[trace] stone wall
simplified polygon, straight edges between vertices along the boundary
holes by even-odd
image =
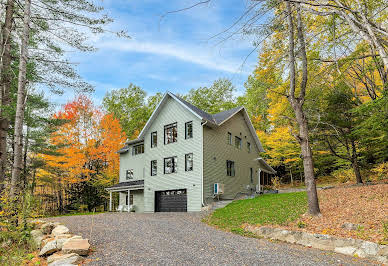
[[[258,236],[275,240],[286,241],[284,242],[299,244],[305,246],[339,253],[347,255],[376,260],[384,264],[388,264],[388,246],[367,241],[349,238],[341,238],[323,234],[317,234],[298,231],[292,231],[279,228],[265,227],[260,227],[252,225],[245,225],[243,229]]]

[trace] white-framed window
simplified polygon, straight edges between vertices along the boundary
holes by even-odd
[[[242,145],[242,141],[240,137],[235,136],[235,147],[241,149]]]
[[[232,145],[232,133],[228,132],[227,135],[227,143],[230,145]]]
[[[156,132],[152,132],[151,135],[151,148],[153,148],[157,147],[157,132],[155,131]]]
[[[168,144],[173,143],[177,141],[177,123],[172,123],[174,124],[171,124],[164,126],[164,144]]]
[[[143,154],[144,152],[144,144],[142,144],[144,143],[133,146],[132,151],[132,155],[134,155]]]
[[[157,160],[152,160],[151,163],[151,176],[156,176],[157,174]]]
[[[248,153],[251,153],[251,146],[250,142],[247,142],[247,147]]]
[[[171,157],[164,158],[164,174],[169,174],[178,172],[177,171],[177,157],[175,156]]]
[[[134,175],[133,169],[128,169],[130,170],[126,170],[126,180],[128,180],[133,179]]]
[[[227,172],[227,176],[235,176],[235,165],[234,161],[227,160],[226,163]]]
[[[185,157],[185,171],[192,171],[193,169],[193,153],[188,153],[190,154],[186,154]]]
[[[190,122],[186,122],[185,125],[185,139],[188,139],[193,138],[193,123],[191,120]]]

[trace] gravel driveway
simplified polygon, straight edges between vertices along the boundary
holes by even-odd
[[[364,265],[371,262],[351,257],[290,244],[271,242],[267,240],[244,237],[215,229],[201,222],[201,213],[164,213],[146,214],[124,213],[105,213],[96,215],[56,217],[50,220],[61,221],[68,226],[73,233],[80,234],[85,238],[89,238],[95,251],[91,257],[90,265],[146,265],[153,264],[174,265],[181,264],[196,265],[200,264],[213,265],[291,265]]]

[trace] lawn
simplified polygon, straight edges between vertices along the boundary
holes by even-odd
[[[239,232],[244,223],[265,225],[263,224],[284,225],[299,218],[301,214],[306,212],[307,197],[305,192],[295,192],[297,193],[273,194],[265,194],[255,198],[235,201],[220,209],[215,210],[211,216],[206,219],[208,223],[222,229]]]
[[[50,215],[46,216],[46,218],[55,217],[68,216],[72,216],[89,215],[94,215],[103,213],[105,212],[71,212],[70,213],[58,214],[54,215]]]
[[[251,199],[235,201],[223,208],[217,210],[211,215],[205,219],[207,223],[221,229],[238,233],[245,234],[242,228],[244,224],[261,225],[267,225],[285,228],[292,230],[298,230],[339,236],[357,238],[383,244],[388,243],[388,184],[379,184],[375,185],[339,187],[318,191],[319,200],[322,216],[318,217],[312,217],[306,214],[307,208],[307,197],[305,192],[264,195]],[[349,230],[342,227],[344,223],[351,223],[355,224],[357,228],[353,230]]]

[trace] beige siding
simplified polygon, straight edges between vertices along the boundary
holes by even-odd
[[[204,148],[204,200],[209,203],[212,199],[214,183],[223,183],[225,186],[225,194],[220,198],[228,199],[232,199],[240,192],[244,193],[249,192],[248,185],[253,188],[257,183],[257,176],[258,164],[254,159],[258,157],[258,151],[253,138],[244,119],[244,115],[240,112],[227,121],[221,126],[215,129],[204,127],[203,139],[204,143],[203,150]],[[235,176],[227,176],[226,163],[227,159],[235,162]],[[235,136],[242,138],[242,150],[235,147]],[[232,145],[227,144],[227,136],[228,132],[232,133]],[[253,168],[253,185],[250,181],[250,168]],[[248,153],[247,142],[251,143],[251,153]]]

